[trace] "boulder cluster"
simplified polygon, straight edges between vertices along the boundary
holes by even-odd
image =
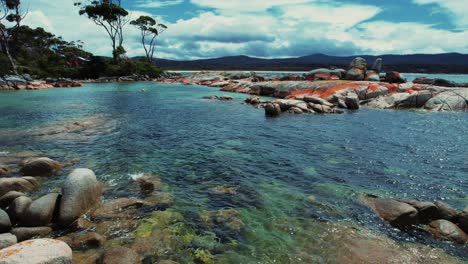
[[[72,79],[60,78],[56,79],[50,78],[43,80],[34,80],[28,73],[23,75],[7,75],[0,78],[0,90],[34,90],[52,88],[59,88],[78,87],[82,87],[81,83],[76,82],[71,80]]]
[[[468,207],[460,212],[442,202],[422,202],[414,200],[409,200],[385,198],[365,194],[360,197],[361,202],[370,208],[384,221],[388,223],[393,227],[405,230],[420,227],[433,235],[437,239],[447,240],[462,244],[468,243]]]
[[[28,240],[33,238],[49,236],[53,231],[68,227],[78,219],[100,203],[102,192],[102,185],[96,178],[94,172],[88,169],[75,169],[67,176],[62,185],[60,193],[49,193],[33,199],[27,194],[39,189],[41,180],[55,175],[63,168],[60,163],[52,159],[44,157],[27,158],[19,163],[19,173],[22,177],[8,177],[12,172],[7,166],[1,165],[2,176],[0,176],[0,255],[1,263],[31,263],[29,259],[36,259],[41,261],[33,263],[71,263],[71,250],[65,243],[50,239]]]

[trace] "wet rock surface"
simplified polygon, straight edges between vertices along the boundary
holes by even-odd
[[[100,201],[102,193],[102,187],[96,178],[94,172],[88,169],[75,169],[66,179],[62,187],[62,195],[60,200],[58,222],[61,225],[68,225],[97,205]]]
[[[11,264],[25,263],[32,264],[72,264],[72,250],[63,242],[50,239],[38,239],[36,240],[29,240],[0,250],[0,263]]]
[[[384,221],[397,228],[404,230],[414,229],[421,225],[433,235],[436,239],[446,240],[461,244],[467,243],[468,237],[464,230],[465,212],[459,212],[447,204],[440,202],[422,202],[414,200],[407,200],[387,198],[382,198],[372,195],[363,194],[359,197],[360,202],[370,208]]]

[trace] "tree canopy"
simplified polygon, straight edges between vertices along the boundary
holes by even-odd
[[[147,59],[151,64],[153,61],[154,53],[156,45],[155,41],[158,36],[164,32],[167,28],[167,26],[163,24],[158,24],[156,20],[149,16],[140,16],[139,18],[130,22],[130,24],[135,26],[140,29],[141,35],[141,41],[144,48],[146,55]]]
[[[85,15],[96,24],[104,28],[111,40],[114,62],[117,63],[121,55],[125,54],[125,50],[123,46],[124,39],[123,28],[128,22],[125,18],[130,14],[121,5],[121,1],[103,0],[98,1],[91,1],[84,5],[80,2],[76,2],[75,5],[83,7],[79,11],[79,15]]]

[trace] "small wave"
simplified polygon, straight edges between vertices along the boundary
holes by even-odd
[[[0,151],[0,156],[6,156],[10,154],[10,152],[6,151]]]
[[[135,173],[133,174],[129,174],[129,177],[134,180],[140,179],[140,178],[144,177],[145,174],[143,173]]]

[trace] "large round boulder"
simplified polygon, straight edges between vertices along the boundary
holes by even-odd
[[[69,225],[81,216],[97,205],[100,201],[102,193],[102,187],[96,178],[94,172],[88,169],[75,169],[67,178],[64,183],[62,189],[62,196],[60,200],[58,222],[61,225]]]
[[[462,244],[467,243],[468,239],[467,235],[456,225],[449,221],[445,220],[438,220],[430,223],[429,227],[429,231],[437,238],[440,239],[447,240]]]
[[[72,250],[67,244],[59,240],[47,239],[37,239],[23,242],[0,250],[0,263],[5,264],[72,264]]]
[[[22,167],[20,171],[23,175],[34,176],[50,176],[54,174],[61,169],[61,167],[60,163],[56,161],[49,158],[44,157],[40,157],[38,158],[33,158],[27,159],[21,162],[20,165]]]
[[[3,210],[0,209],[0,234],[3,233],[10,231],[12,225],[11,224],[10,218],[8,214]]]
[[[59,197],[59,193],[50,193],[32,202],[28,209],[25,211],[23,220],[21,224],[25,226],[34,227],[41,226],[45,226],[51,223],[53,218],[56,207],[57,201]]]

